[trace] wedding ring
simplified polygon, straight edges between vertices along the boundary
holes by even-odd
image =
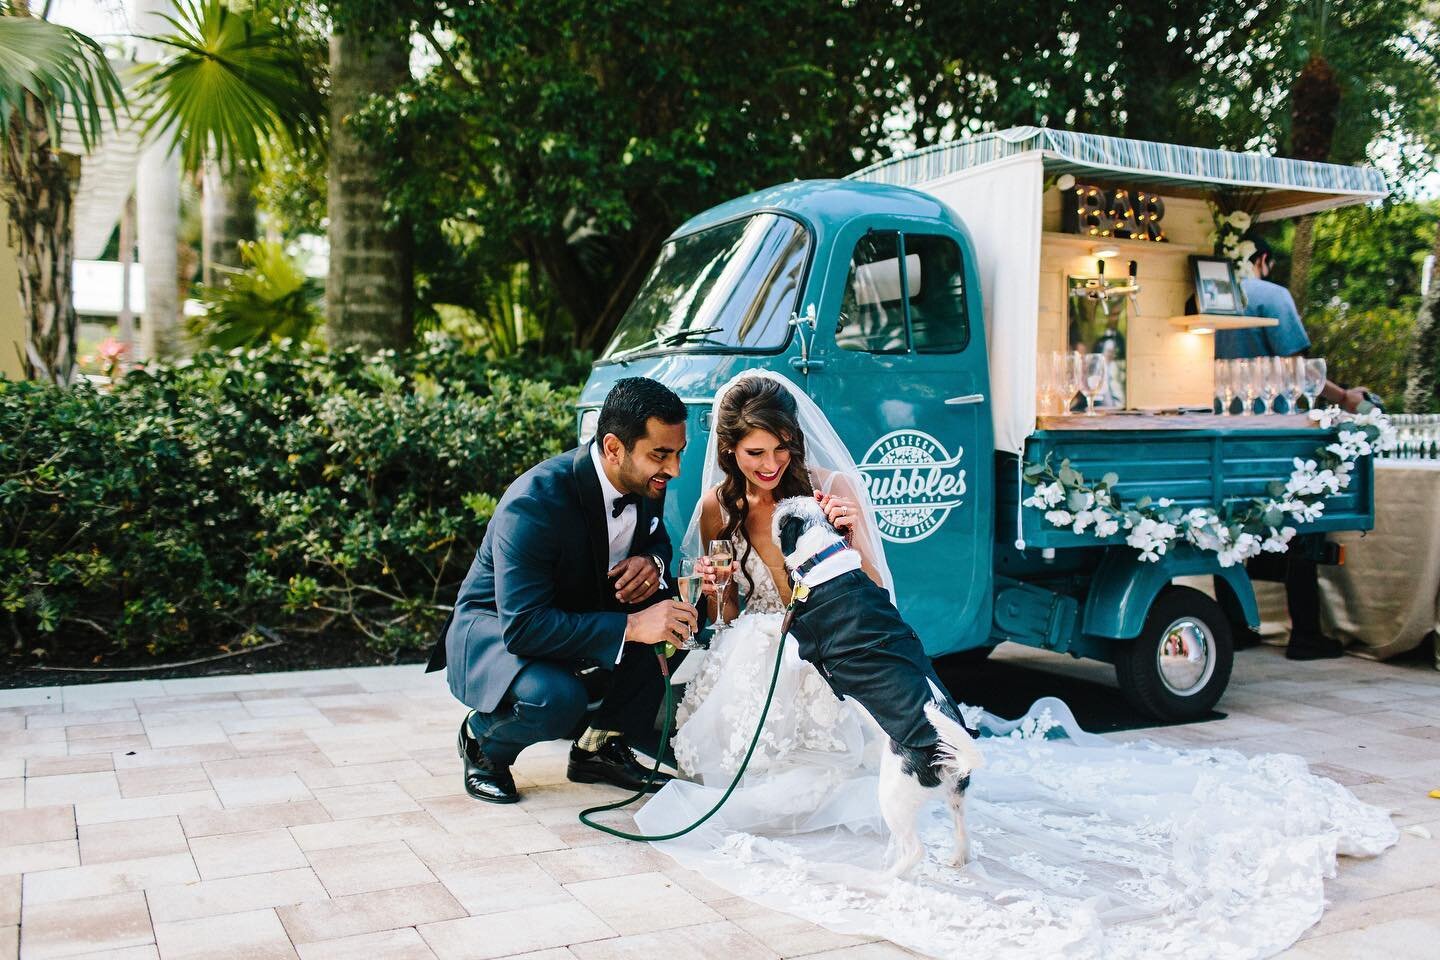
[[[643,586],[647,588],[651,587],[651,580],[647,579],[643,581]]]

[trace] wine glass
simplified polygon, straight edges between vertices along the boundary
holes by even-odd
[[[1242,400],[1242,407],[1241,414],[1245,416],[1254,415],[1254,402],[1258,393],[1258,373],[1256,361],[1248,358],[1242,358],[1234,361],[1235,381],[1236,391]]]
[[[1214,363],[1214,394],[1219,402],[1219,411],[1221,415],[1229,415],[1231,402],[1234,395],[1234,386],[1231,360],[1225,359],[1216,359]]]
[[[1041,354],[1037,356],[1037,393],[1039,400],[1039,414],[1044,415],[1050,414],[1051,400],[1057,388],[1057,366],[1056,355],[1053,351],[1047,354]]]
[[[734,558],[734,549],[730,540],[717,539],[709,542],[708,556],[714,568],[716,591],[716,600],[717,610],[715,628],[720,629],[728,625],[725,621],[725,597],[732,577]]]
[[[1083,355],[1083,381],[1087,404],[1086,416],[1094,416],[1098,396],[1103,392],[1108,383],[1108,373],[1106,357],[1101,353],[1091,353]]]
[[[1283,386],[1283,391],[1287,401],[1289,414],[1298,414],[1299,410],[1298,404],[1303,376],[1303,357],[1287,357],[1279,359],[1284,373]]]
[[[698,559],[693,557],[684,557],[681,561],[677,578],[678,598],[685,603],[698,607],[703,594],[703,578],[698,568]],[[682,649],[701,649],[706,646],[698,641],[696,633],[691,632],[687,640],[678,646]]]
[[[1260,376],[1259,387],[1262,399],[1262,413],[1268,415],[1275,414],[1274,403],[1282,388],[1283,370],[1279,360],[1283,358],[1271,357],[1256,358]]]
[[[1322,392],[1327,381],[1327,372],[1326,361],[1322,358],[1303,358],[1303,375],[1301,385],[1301,389],[1307,400],[1307,409],[1314,409],[1316,401]]]
[[[1080,389],[1083,379],[1083,357],[1077,352],[1071,351],[1061,355],[1061,371],[1062,413],[1069,413],[1071,409],[1071,402]]]

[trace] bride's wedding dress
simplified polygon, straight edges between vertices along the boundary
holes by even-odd
[[[877,807],[876,774],[883,735],[852,701],[840,702],[790,642],[760,744],[741,784],[720,812],[695,832],[660,848],[735,893],[843,932],[883,937],[932,956],[966,958],[1251,958],[1280,952],[1321,916],[1324,878],[1334,874],[1337,855],[1375,855],[1398,839],[1386,812],[1360,802],[1338,783],[1310,774],[1301,758],[1285,755],[1248,756],[1222,749],[1176,750],[1148,743],[1121,744],[1081,731],[1061,701],[1046,697],[1020,720],[1008,721],[967,706],[967,721],[981,730],[986,765],[973,776],[967,807],[973,862],[956,868],[948,811],[938,801],[921,816],[927,859],[904,879],[884,875],[886,836]],[[636,818],[643,833],[675,831],[699,818],[724,793],[748,746],[768,691],[784,604],[758,552],[750,551],[744,567],[756,586],[733,626],[720,633],[679,707],[675,757],[690,782],[675,780],[651,799]]]

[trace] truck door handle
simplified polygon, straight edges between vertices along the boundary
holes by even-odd
[[[985,395],[978,393],[945,399],[944,403],[947,405],[966,405],[983,403],[985,400]]]
[[[821,371],[825,369],[826,361],[813,358],[797,357],[791,357],[789,362],[792,367],[804,373],[808,373],[812,371]]]

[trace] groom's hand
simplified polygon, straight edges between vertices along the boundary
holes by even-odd
[[[695,607],[674,599],[658,603],[628,616],[624,640],[653,646],[667,641],[678,645],[697,630],[698,614]]]
[[[660,577],[655,564],[649,557],[632,556],[623,560],[608,571],[607,577],[615,579],[615,598],[625,604],[634,604],[642,602],[650,597],[658,590]]]

